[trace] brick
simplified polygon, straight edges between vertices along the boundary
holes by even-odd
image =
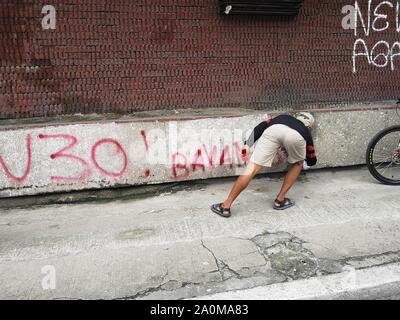
[[[55,0],[50,2],[57,8],[57,30],[41,30],[41,23],[41,1],[23,0],[2,0],[0,6],[0,118],[44,117],[72,113],[108,112],[127,113],[136,111],[160,109],[243,106],[266,109],[296,108],[305,104],[312,108],[325,101],[370,101],[394,99],[400,78],[400,71],[376,68],[361,59],[357,62],[358,74],[352,74],[352,52],[355,39],[353,31],[343,30],[341,9],[348,1],[305,1],[301,14],[294,19],[271,17],[224,17],[219,15],[217,2],[212,0],[173,0],[131,1],[89,0],[85,1]],[[399,34],[393,28],[381,33],[373,33],[364,39],[370,49],[377,41],[384,40],[391,44],[399,40]],[[394,17],[389,22],[394,25]],[[357,31],[362,36],[362,28]]]

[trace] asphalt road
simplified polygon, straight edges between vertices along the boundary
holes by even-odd
[[[368,289],[368,278],[363,276],[364,269],[372,272],[377,268],[392,268],[385,283],[370,281],[371,288],[378,286],[381,291],[370,291],[370,295],[358,297],[375,299],[384,298],[398,299],[400,295],[396,267],[400,259],[400,205],[399,188],[382,185],[374,181],[364,168],[340,170],[309,171],[302,175],[289,195],[296,201],[296,206],[282,212],[272,210],[272,203],[283,179],[262,176],[254,180],[247,190],[241,195],[233,209],[233,216],[227,220],[210,212],[209,205],[223,200],[233,183],[232,179],[210,180],[194,184],[176,192],[167,192],[142,198],[80,204],[50,205],[19,209],[0,209],[0,299],[179,299],[209,296],[220,293],[229,295],[237,291],[281,285],[297,284],[302,281],[339,276],[338,292],[345,294],[355,292],[360,282]],[[303,298],[295,295],[286,298]]]

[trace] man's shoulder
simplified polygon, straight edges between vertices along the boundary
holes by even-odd
[[[282,122],[286,124],[287,123],[291,123],[293,124],[300,120],[298,120],[294,117],[292,115],[286,114],[282,114],[277,116],[272,119],[272,122],[278,123],[282,123]]]

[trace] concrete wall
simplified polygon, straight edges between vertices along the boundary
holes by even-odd
[[[238,175],[245,164],[240,154],[240,145],[243,138],[248,136],[252,128],[267,116],[264,113],[228,117],[223,116],[173,120],[175,119],[153,118],[66,124],[38,124],[21,128],[14,125],[0,127],[0,197],[27,195],[52,192],[111,187],[126,185],[135,185]],[[318,157],[318,168],[364,164],[366,146],[373,135],[383,128],[399,122],[392,102],[385,104],[355,105],[347,106],[347,110],[339,109],[321,110],[315,112],[316,126],[313,133]],[[285,169],[284,165],[274,169],[279,171]]]

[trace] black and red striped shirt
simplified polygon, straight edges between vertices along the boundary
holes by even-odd
[[[317,163],[317,159],[313,142],[313,139],[309,129],[299,120],[292,116],[288,115],[280,115],[272,119],[264,121],[255,127],[249,138],[244,143],[250,147],[258,140],[266,129],[271,126],[275,124],[282,124],[287,126],[295,130],[305,139],[306,143],[306,161],[308,166],[313,166]]]

